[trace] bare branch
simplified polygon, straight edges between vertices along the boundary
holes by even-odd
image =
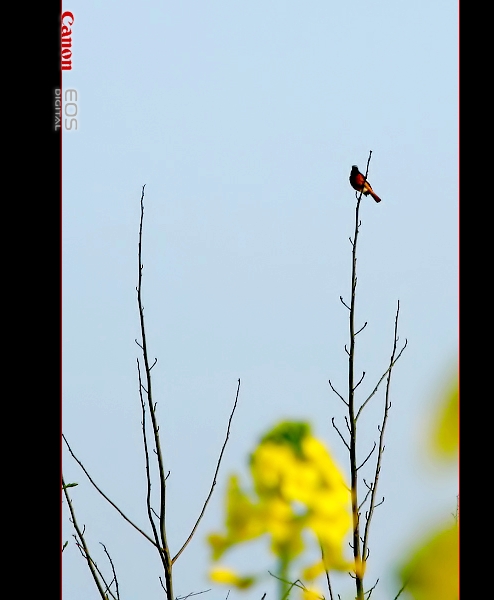
[[[367,500],[371,491],[371,489],[368,489],[365,496],[363,500],[360,504],[358,508],[359,512]]]
[[[167,600],[174,600],[172,577],[172,564],[167,540],[165,519],[166,511],[166,480],[163,457],[161,449],[161,444],[152,393],[151,370],[148,356],[144,314],[144,308],[142,298],[142,274],[143,270],[142,257],[142,238],[144,214],[144,196],[145,184],[142,188],[140,203],[140,217],[138,243],[138,275],[137,298],[141,336],[141,343],[146,381],[146,395],[148,407],[151,419],[154,438],[155,451],[158,464],[159,480],[159,492],[160,504],[159,515],[160,535],[159,554],[163,565],[165,576]]]
[[[373,396],[374,396],[382,382],[392,369],[401,356],[407,345],[407,341],[406,339],[404,345],[399,353],[383,374],[376,385],[374,389],[358,410],[356,418],[358,419],[363,409]]]
[[[208,503],[213,493],[214,488],[217,482],[217,477],[225,449],[229,438],[232,419],[237,406],[240,387],[240,379],[238,379],[238,383],[235,401],[228,422],[227,430],[225,439],[218,459],[211,487],[200,514],[190,534],[185,542],[176,555],[172,558],[172,564],[174,563],[184,550],[192,538],[205,512]]]
[[[187,596],[177,597],[176,600],[185,600],[190,597],[193,596],[198,595],[211,591],[211,589],[206,589],[208,590],[205,590],[197,592],[192,592],[186,595]]]
[[[108,552],[106,546],[101,542],[99,543],[102,545],[105,552],[111,565],[112,571],[116,589],[116,599],[118,600],[120,599],[119,592],[119,587],[115,569],[114,564],[109,553]],[[110,591],[109,588],[108,591]]]
[[[150,536],[149,536],[126,516],[121,510],[98,486],[91,477],[80,460],[76,457],[66,439],[63,433],[62,437],[70,453],[74,459],[79,465],[93,486],[105,499],[108,503],[112,505],[119,514],[154,546],[157,547],[155,543]]]
[[[364,378],[366,373],[365,372],[364,370],[361,377],[361,378],[358,382],[353,389],[356,390],[359,385],[360,385]]]
[[[321,555],[323,562],[325,570],[326,582],[327,584],[330,597],[330,600],[334,600],[331,583],[330,581],[329,572],[326,568],[326,566],[324,560],[324,550],[322,545],[320,545],[321,553]]]
[[[369,485],[365,479],[363,479],[364,484],[365,484],[368,489],[368,490],[372,491],[373,487],[373,483],[371,481],[371,485],[370,483]]]
[[[350,308],[344,301],[342,296],[340,294],[340,300],[343,305],[349,310],[350,310]]]
[[[384,502],[384,496],[380,503],[376,504],[375,500],[384,449],[384,435],[390,407],[389,397],[390,389],[390,385],[392,370],[394,365],[401,355],[406,346],[406,342],[396,358],[398,338],[398,325],[400,305],[398,300],[395,319],[393,345],[387,375],[383,417],[379,437],[379,445],[375,472],[370,499],[370,505],[366,522],[365,527],[363,549],[363,553],[365,556],[365,551],[368,545],[370,525],[375,508]]]
[[[384,503],[385,499],[384,495],[382,499],[378,504],[377,502],[374,506],[374,508],[376,508]]]
[[[159,517],[151,506],[151,486],[152,488],[150,469],[149,454],[146,429],[146,417],[145,402],[142,393],[143,389],[139,359],[136,359],[137,364],[139,387],[139,392],[142,414],[142,431],[145,459],[146,481],[147,485],[146,502],[148,518],[152,529],[155,540],[155,544],[160,554],[162,561],[165,559],[161,555],[160,542],[158,532],[153,517],[153,513],[159,520]]]
[[[393,600],[397,600],[404,590],[407,584],[408,583],[405,583],[398,592],[396,596],[395,596]]]
[[[356,330],[355,335],[358,335],[367,325],[367,320],[362,327],[357,331]]]
[[[333,416],[332,419],[332,424],[333,426],[336,430],[348,450],[350,450],[350,448],[348,444],[339,430],[334,421],[335,421]]]
[[[343,397],[333,386],[330,379],[329,381],[328,379],[329,384],[331,387],[333,391],[342,401],[347,407],[348,405],[348,403]]]
[[[374,451],[377,445],[375,441],[374,440],[374,445],[373,447],[363,462],[357,468],[357,470],[361,470],[360,469],[368,460]]]
[[[90,571],[102,600],[107,600],[103,587],[100,580],[98,572],[91,557],[85,540],[83,531],[79,528],[71,500],[62,474],[62,487],[70,512],[73,525],[78,537],[74,536],[77,546],[86,560]]]
[[[280,581],[284,583],[289,584],[289,587],[285,594],[282,596],[282,600],[287,599],[293,587],[296,587],[303,590],[307,590],[307,588],[300,579],[298,579],[292,582],[276,575],[272,573],[268,570],[269,575]],[[325,600],[323,596],[319,596],[320,600]]]
[[[367,600],[370,598],[373,591],[376,587],[379,581],[379,578],[378,578],[373,586],[367,591],[365,593],[367,596]]]

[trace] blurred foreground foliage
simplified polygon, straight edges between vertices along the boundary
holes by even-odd
[[[238,475],[230,475],[226,496],[225,532],[209,534],[208,540],[212,551],[213,561],[218,561],[230,548],[265,535],[269,541],[271,553],[276,557],[275,576],[286,581],[301,580],[309,584],[327,570],[353,570],[353,563],[345,558],[343,553],[344,543],[351,528],[350,491],[342,473],[324,444],[312,435],[309,424],[304,422],[283,421],[264,435],[250,457],[251,490],[247,492],[241,487]],[[242,576],[223,566],[215,566],[210,573],[212,581],[233,585],[239,589],[246,589],[258,581],[260,576],[253,574]],[[294,559],[301,556],[308,547],[310,538],[316,545],[320,559],[309,562],[295,574]],[[287,589],[283,582],[280,586],[281,594]]]
[[[274,575],[280,581],[279,599],[286,598],[294,582],[298,582],[303,600],[325,598],[315,586],[317,580],[324,572],[333,570],[355,572],[358,566],[344,556],[344,548],[351,530],[350,490],[342,472],[323,443],[313,435],[307,422],[283,421],[266,433],[249,457],[251,484],[247,491],[242,486],[238,475],[230,475],[225,500],[224,532],[209,534],[208,539],[214,565],[210,572],[210,580],[243,590],[248,589],[266,576],[266,568],[260,573],[239,574],[234,570],[218,563],[230,549],[265,535],[275,559]],[[444,523],[428,534],[406,554],[397,570],[402,590],[397,596],[417,600],[459,600],[459,574],[458,511]],[[459,439],[458,410],[459,395],[458,379],[456,375],[444,387],[436,413],[432,420],[432,434],[428,437],[431,458],[442,463],[456,461]],[[300,567],[306,552],[314,556],[314,548],[318,549],[320,557]]]
[[[457,600],[459,596],[459,516],[457,511],[446,523],[427,535],[412,549],[404,560],[399,572],[402,585],[408,596],[416,600]],[[458,378],[456,374],[444,387],[440,400],[439,407],[433,420],[434,424],[430,441],[431,456],[437,460],[456,461],[459,443],[459,421],[458,417],[459,397]]]

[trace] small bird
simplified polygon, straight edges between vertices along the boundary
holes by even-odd
[[[370,194],[376,202],[380,202],[382,200],[375,193],[372,188],[369,182],[365,180],[365,178],[363,174],[359,172],[358,166],[354,165],[353,164],[349,179],[349,180],[352,187],[359,192],[363,190],[363,194],[367,196]]]

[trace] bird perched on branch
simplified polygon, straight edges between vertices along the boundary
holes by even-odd
[[[349,179],[351,186],[357,191],[363,191],[363,194],[367,196],[370,194],[376,202],[380,202],[382,200],[375,193],[372,188],[369,182],[365,180],[365,176],[359,171],[357,166],[353,164]]]

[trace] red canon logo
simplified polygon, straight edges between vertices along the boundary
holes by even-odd
[[[62,14],[61,23],[62,24],[61,31],[61,70],[72,70],[72,53],[71,49],[72,45],[72,41],[71,36],[72,32],[71,27],[74,21],[73,13],[69,12],[65,12]]]

